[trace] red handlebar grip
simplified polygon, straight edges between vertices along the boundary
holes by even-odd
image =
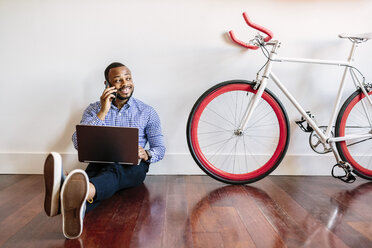
[[[243,16],[247,24],[251,27],[266,34],[268,36],[264,38],[264,41],[267,42],[272,39],[273,35],[273,33],[269,30],[250,21],[250,20],[247,14],[246,13],[245,11],[243,14]]]
[[[249,49],[251,49],[255,50],[259,48],[258,46],[249,45],[242,41],[237,39],[234,34],[232,30],[231,30],[228,32],[231,39],[233,41],[239,45]]]

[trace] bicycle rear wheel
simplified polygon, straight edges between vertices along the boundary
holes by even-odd
[[[365,96],[362,91],[358,90],[351,95],[345,102],[339,112],[336,123],[335,130],[336,137],[340,137],[353,134],[368,134],[372,133],[372,107],[368,100]],[[372,180],[372,138],[360,138],[336,143],[337,149],[342,159],[347,162],[353,167],[356,174],[367,179]],[[372,95],[372,91],[367,94]]]
[[[265,90],[259,103],[245,130],[241,133],[236,132],[246,109],[253,96],[257,93],[251,82],[240,80],[234,80],[221,83],[207,90],[197,101],[193,107],[188,119],[187,128],[187,138],[189,149],[196,163],[208,175],[222,182],[233,184],[242,184],[251,183],[260,179],[271,173],[280,163],[286,152],[289,141],[289,125],[287,115],[280,101],[269,91]]]

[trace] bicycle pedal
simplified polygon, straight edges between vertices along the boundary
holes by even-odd
[[[356,179],[356,177],[350,173],[349,173],[346,178],[342,178],[341,180],[347,183],[353,183]]]
[[[313,129],[306,121],[303,117],[299,120],[294,122],[298,125],[302,131],[307,132],[312,132],[313,130]],[[305,124],[306,126],[303,125]],[[305,122],[307,123],[304,123]]]
[[[356,178],[352,173],[352,171],[351,166],[346,163],[340,164],[342,163],[338,163],[334,165],[331,172],[332,177],[337,178],[335,179],[339,179],[342,181],[346,183],[351,183],[355,182]],[[336,167],[341,168],[344,172],[345,173],[344,175],[336,176],[335,173],[335,169]]]
[[[302,131],[307,132],[312,132],[313,130],[313,128],[307,123],[305,118],[302,116],[301,115],[301,119],[294,122],[301,128]],[[314,115],[312,115],[310,111],[308,111],[306,112],[309,117],[313,119],[315,119]],[[306,126],[304,126],[304,122],[306,122]]]

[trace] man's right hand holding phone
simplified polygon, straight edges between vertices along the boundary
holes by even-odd
[[[98,118],[102,120],[104,120],[111,106],[112,101],[116,98],[115,97],[114,93],[118,92],[117,91],[117,89],[113,86],[109,87],[106,87],[102,94],[100,98],[101,105],[101,109],[97,115]]]

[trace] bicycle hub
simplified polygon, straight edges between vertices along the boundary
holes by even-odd
[[[234,134],[237,136],[242,136],[243,135],[243,131],[240,129],[238,129],[234,131]]]

